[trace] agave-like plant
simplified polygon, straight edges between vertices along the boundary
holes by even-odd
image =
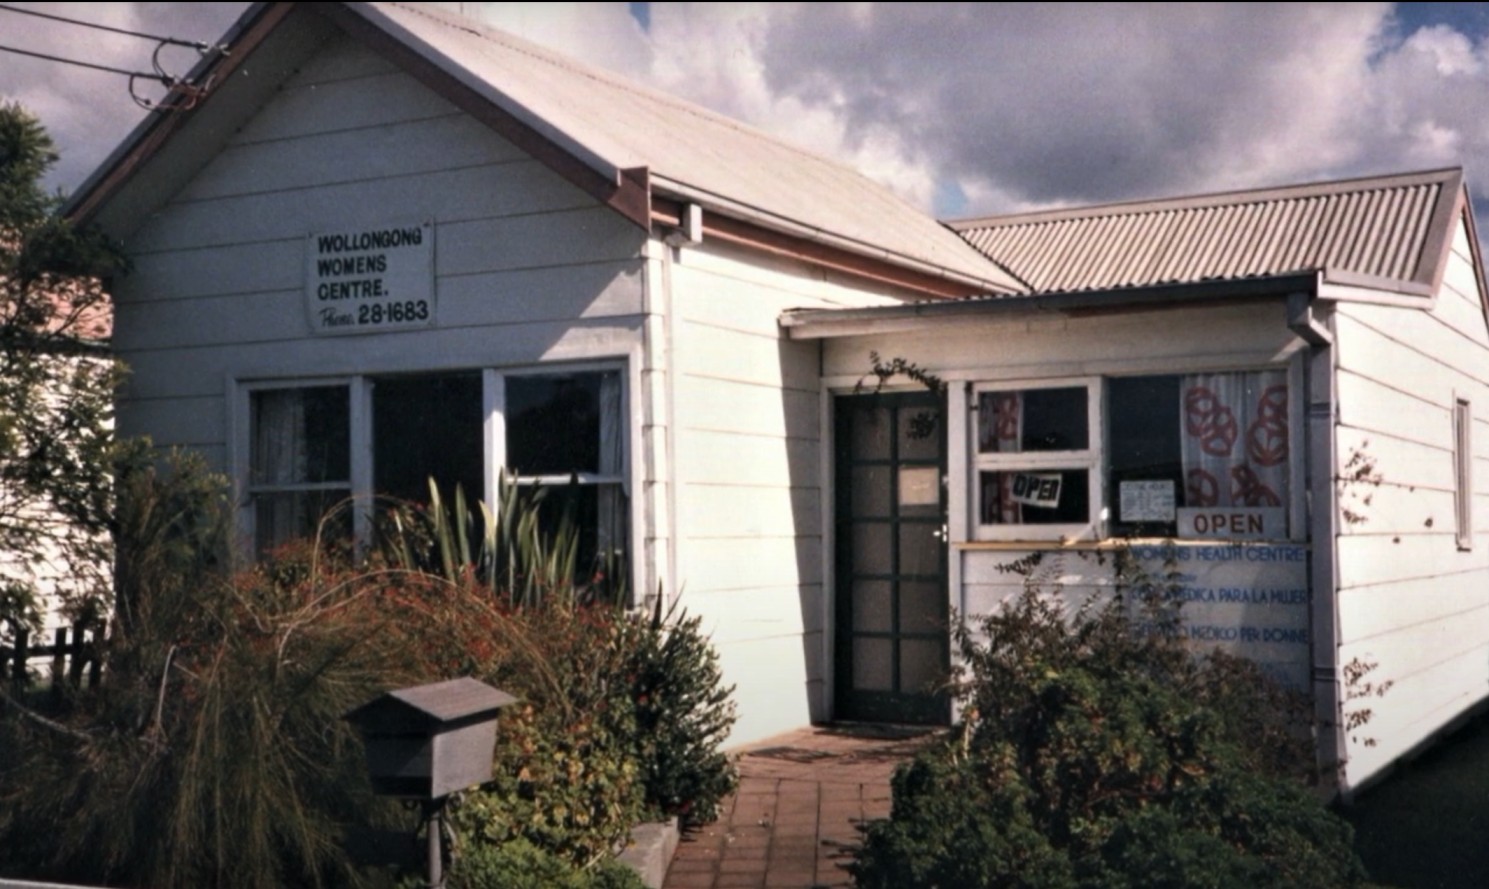
[[[428,507],[414,508],[405,503],[396,504],[380,527],[379,546],[392,563],[411,570],[432,571],[454,583],[473,577],[486,585],[494,597],[505,597],[510,608],[534,607],[547,601],[566,605],[599,599],[623,602],[623,558],[615,552],[600,553],[588,575],[581,574],[580,558],[582,531],[571,509],[557,503],[559,488],[520,484],[504,475],[499,482],[496,507],[477,500],[474,509],[459,485],[448,502],[434,479],[430,478]],[[556,521],[544,522],[545,511],[559,510]]]

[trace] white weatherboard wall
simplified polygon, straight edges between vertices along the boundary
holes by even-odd
[[[677,586],[688,613],[701,615],[721,658],[728,682],[735,684],[740,719],[729,741],[743,743],[829,717],[825,680],[828,601],[824,595],[822,482],[830,468],[822,456],[822,409],[818,343],[786,340],[776,321],[784,309],[859,306],[900,302],[893,290],[861,285],[788,260],[771,260],[707,241],[701,246],[682,246],[664,264],[670,277],[672,365],[676,372],[673,472],[677,520]]]
[[[115,343],[132,372],[119,420],[125,435],[148,430],[160,446],[192,446],[226,469],[231,446],[228,394],[235,382],[337,375],[530,366],[540,362],[607,359],[635,365],[641,356],[645,324],[642,253],[646,235],[378,56],[346,38],[336,38],[291,78],[204,169],[128,242],[136,270],[118,287]],[[311,336],[305,317],[306,235],[433,221],[437,323],[429,329],[350,336]]]
[[[1339,489],[1338,596],[1340,663],[1377,664],[1363,681],[1392,684],[1383,696],[1345,704],[1346,709],[1370,708],[1372,719],[1349,735],[1346,769],[1350,784],[1357,784],[1458,718],[1489,694],[1489,414],[1489,338],[1465,228],[1460,223],[1443,283],[1431,311],[1341,303],[1336,312]],[[1453,404],[1467,398],[1473,408],[1473,546],[1461,552],[1455,541]]]

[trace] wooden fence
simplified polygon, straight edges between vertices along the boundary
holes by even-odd
[[[7,682],[18,691],[24,689],[29,680],[28,663],[50,658],[52,684],[55,689],[65,682],[73,687],[81,687],[85,676],[90,687],[99,684],[102,664],[101,651],[105,641],[103,629],[84,626],[75,626],[71,628],[59,628],[54,631],[52,645],[32,645],[29,633],[25,629],[16,631],[13,645],[0,645],[0,682]]]

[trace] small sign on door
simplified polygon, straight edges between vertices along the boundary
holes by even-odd
[[[899,489],[898,496],[900,506],[937,506],[940,502],[940,473],[937,467],[900,467],[898,478]]]

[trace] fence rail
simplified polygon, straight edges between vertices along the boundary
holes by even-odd
[[[18,690],[23,689],[29,681],[28,666],[31,662],[50,658],[52,683],[55,688],[65,683],[80,688],[86,675],[90,688],[100,682],[102,663],[101,652],[106,639],[102,629],[80,625],[69,628],[58,628],[53,633],[53,643],[49,645],[32,645],[29,632],[23,629],[16,631],[13,645],[0,645],[0,682],[7,682]]]

